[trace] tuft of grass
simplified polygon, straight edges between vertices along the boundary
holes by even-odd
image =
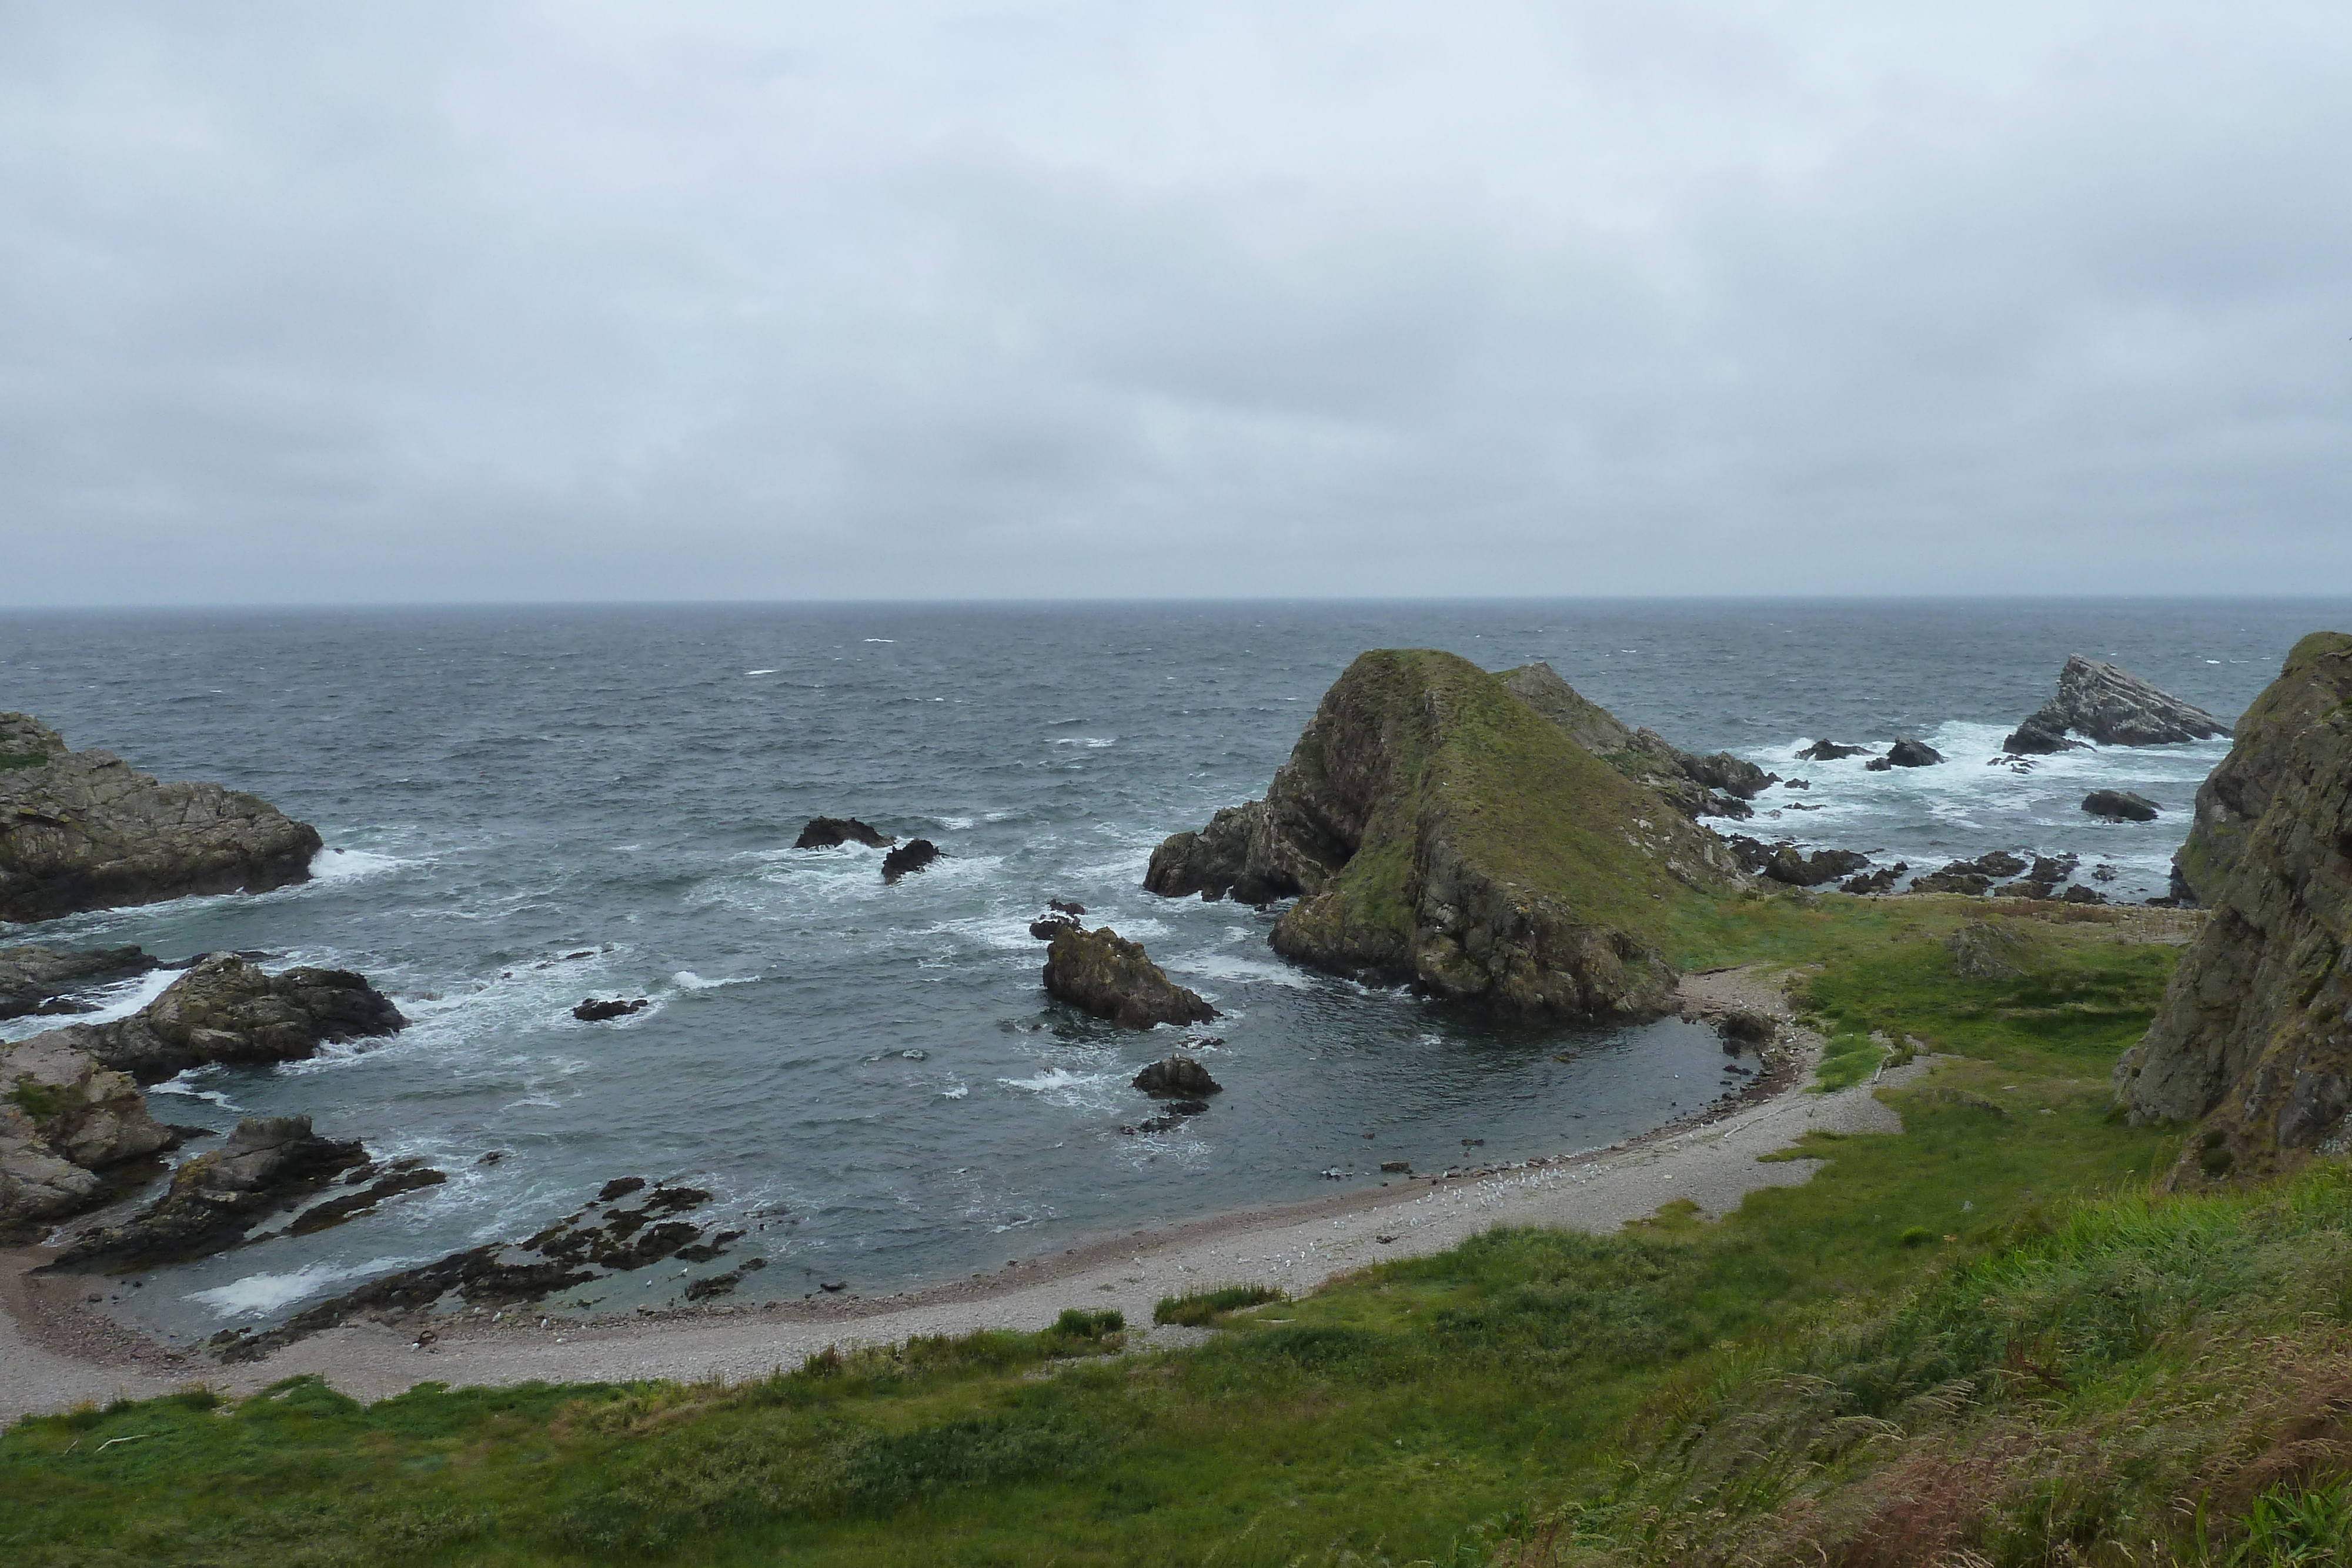
[[[0,753],[0,771],[26,770],[47,766],[53,758],[47,753],[33,752],[29,753]]]
[[[21,1081],[11,1089],[5,1098],[37,1123],[62,1114],[79,1103],[78,1096],[59,1086],[41,1084],[27,1080]]]
[[[1245,1308],[1286,1300],[1286,1292],[1270,1286],[1243,1284],[1162,1298],[1154,1307],[1154,1323],[1186,1326],[1205,1326],[1228,1314]]]

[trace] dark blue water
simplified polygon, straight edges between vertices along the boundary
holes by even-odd
[[[535,1228],[614,1175],[686,1177],[714,1189],[771,1264],[752,1290],[799,1296],[821,1275],[870,1292],[951,1277],[1114,1229],[1318,1194],[1370,1180],[1381,1159],[1508,1158],[1607,1143],[1712,1097],[1721,1060],[1710,1037],[1675,1022],[1623,1031],[1506,1030],[1409,997],[1292,969],[1265,947],[1269,917],[1234,905],[1155,900],[1137,885],[1152,844],[1263,789],[1328,683],[1365,647],[1445,646],[1493,669],[1542,657],[1590,695],[1690,749],[1730,748],[1814,781],[1808,796],[1769,795],[1754,830],[1934,862],[1997,847],[2075,851],[2116,869],[2110,894],[2158,893],[2195,787],[2223,746],[2072,754],[2024,777],[1981,766],[2000,734],[2045,698],[2068,652],[2111,659],[2227,717],[2242,709],[2304,631],[2352,624],[2352,605],[1534,603],[1036,607],[678,607],[0,617],[0,699],[152,772],[248,788],[319,827],[332,847],[306,887],[79,917],[27,930],[36,938],[139,943],[168,956],[226,946],[362,969],[415,1020],[404,1034],[270,1071],[206,1070],[173,1084],[169,1117],[226,1127],[237,1114],[299,1111],[381,1155],[421,1154],[456,1178],[339,1231],[253,1247],[159,1280],[138,1298],[156,1325],[190,1333],[280,1312],[355,1276]],[[1180,1037],[1118,1030],[1048,1004],[1026,925],[1049,897],[1077,898],[1224,1009],[1208,1061],[1228,1092],[1177,1132],[1122,1134],[1150,1109],[1126,1080]],[[813,814],[849,814],[944,846],[939,866],[886,888],[877,851],[787,848]],[[1921,735],[1955,758],[1948,767],[1886,774],[1787,760],[1810,737],[1883,742]],[[2167,807],[2153,825],[2095,825],[2076,806],[2095,783],[2138,789]],[[619,1024],[576,1024],[571,1004],[614,992],[654,998],[654,1009]],[[593,1291],[606,1307],[667,1298],[676,1270]]]

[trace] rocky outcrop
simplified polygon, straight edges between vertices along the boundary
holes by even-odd
[[[30,945],[0,948],[0,1020],[32,1014],[69,1014],[92,1010],[89,1006],[73,1001],[70,994],[138,977],[156,967],[157,960],[136,946],[79,952]]]
[[[941,852],[936,844],[928,839],[917,838],[899,847],[892,850],[885,856],[882,870],[884,883],[895,883],[907,873],[922,870],[940,857]]]
[[[1144,1066],[1132,1079],[1131,1086],[1155,1097],[1194,1098],[1222,1092],[1222,1087],[1196,1058],[1178,1053]]]
[[[1051,995],[1125,1027],[1147,1029],[1161,1023],[1181,1024],[1209,1021],[1218,1013],[1195,992],[1172,983],[1138,944],[1121,937],[1109,926],[1087,930],[1074,924],[1054,933],[1043,971],[1044,987]]]
[[[1816,851],[1809,855],[1801,854],[1793,844],[1779,845],[1760,870],[1760,875],[1786,885],[1803,887],[1817,886],[1858,873],[1870,864],[1867,856],[1856,852],[1839,850]]]
[[[110,1187],[100,1173],[170,1149],[180,1140],[174,1131],[155,1122],[131,1076],[102,1065],[68,1042],[60,1030],[0,1047],[0,1239],[16,1239],[104,1200]]]
[[[846,842],[856,841],[869,847],[887,848],[897,843],[896,839],[856,819],[839,819],[821,816],[809,821],[792,847],[798,849],[817,849],[837,847]]]
[[[307,879],[311,859],[322,846],[319,833],[254,796],[206,783],[161,783],[103,750],[70,752],[56,731],[23,714],[0,714],[0,921],[32,921],[88,910],[148,903],[191,894],[263,891]]]
[[[1747,819],[1754,813],[1748,802],[1776,779],[1757,766],[1722,751],[1704,758],[1678,750],[1652,728],[1631,729],[1604,708],[1580,695],[1546,663],[1538,662],[1505,672],[1497,678],[1511,694],[1562,729],[1577,745],[1694,820],[1707,816]]]
[[[1909,738],[1898,738],[1885,756],[1873,759],[1864,766],[1869,771],[1885,771],[1895,768],[1914,768],[1938,765],[1948,760],[1940,752],[1920,741]]]
[[[2297,643],[2277,678],[2241,719],[2233,749],[2199,790],[2194,824],[2176,863],[2199,901],[2213,912],[2202,934],[2182,958],[2150,1030],[2117,1063],[2117,1096],[2137,1120],[2204,1121],[2176,1175],[2185,1179],[2271,1171],[2313,1147],[2334,1147],[2352,1134],[2346,1113],[2352,1108],[2352,635],[2324,632]]]
[[[144,1009],[126,1019],[98,1025],[68,1025],[58,1031],[72,1047],[144,1082],[159,1082],[190,1067],[209,1062],[265,1063],[308,1059],[322,1043],[392,1034],[407,1022],[392,1002],[354,972],[300,967],[272,976],[235,954],[215,954],[202,959]]]
[[[2090,792],[2082,801],[2082,810],[2086,813],[2110,821],[2152,821],[2160,814],[2160,809],[2156,802],[2134,792],[2104,789]]]
[[[2229,733],[2229,727],[2210,714],[2174,697],[2115,665],[2071,654],[2061,672],[2056,695],[2002,741],[2003,751],[2013,754],[2043,754],[2067,748],[2077,743],[2066,739],[2070,732],[2101,745],[2157,745],[2217,737]]]
[[[199,1155],[177,1169],[164,1196],[121,1225],[99,1228],[78,1239],[46,1268],[60,1271],[129,1271],[203,1256],[238,1242],[254,1224],[316,1192],[336,1175],[366,1162],[360,1143],[328,1140],[314,1134],[308,1116],[247,1118],[221,1148]]]
[[[1794,754],[1799,760],[1833,760],[1864,754],[1869,749],[1864,746],[1841,744],[1825,737]]]
[[[1667,1009],[1675,973],[1663,956],[1664,906],[1685,889],[1716,890],[1737,882],[1737,865],[1722,842],[1574,738],[1575,727],[1454,654],[1415,650],[1366,653],[1331,687],[1263,800],[1221,811],[1203,831],[1174,835],[1153,854],[1146,885],[1158,894],[1300,898],[1278,920],[1271,941],[1280,954],[1319,967],[1407,980],[1431,993],[1535,1017],[1655,1016]]]
[[[599,999],[592,996],[572,1009],[572,1016],[579,1021],[589,1022],[607,1021],[632,1015],[646,1009],[651,1004],[647,998]]]

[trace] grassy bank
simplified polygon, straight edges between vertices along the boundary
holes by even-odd
[[[1696,967],[1759,957],[1801,968],[1805,1005],[1829,1025],[1857,1072],[1907,1040],[1959,1055],[1898,1095],[1904,1134],[1815,1140],[1801,1152],[1828,1162],[1806,1186],[1761,1191],[1719,1225],[1674,1205],[1619,1235],[1496,1231],[1445,1254],[1379,1267],[1303,1301],[1271,1301],[1223,1315],[1216,1340],[1188,1351],[1120,1355],[1116,1332],[1083,1322],[1045,1336],[992,1334],[849,1356],[735,1389],[673,1385],[416,1392],[365,1408],[306,1381],[231,1406],[197,1396],[23,1422],[0,1437],[0,1557],[12,1563],[1265,1563],[1696,1559],[1799,1538],[1832,1494],[1909,1461],[1884,1433],[1784,1470],[1743,1469],[1737,1433],[1776,1421],[1802,1453],[1871,1421],[1925,1433],[1919,1409],[1937,1408],[1953,1444],[2043,1397],[2014,1383],[2042,1367],[2095,1401],[2064,1301],[2113,1296],[2113,1279],[2052,1261],[2101,1214],[2127,1232],[2192,1211],[2139,1197],[2169,1142],[2107,1116],[2106,1070],[2159,998],[2173,949],[2118,940],[2128,925],[2021,921],[2024,973],[1993,979],[1957,975],[1947,939],[1982,903],[1829,900],[1729,903],[1688,913],[1680,956]],[[2278,1270],[2246,1262],[2238,1275],[2275,1294]],[[2119,1330],[2100,1366],[2132,1364]],[[2295,1213],[2323,1216],[2333,1199],[2318,1187]],[[1807,1404],[1786,1388],[1835,1387]]]

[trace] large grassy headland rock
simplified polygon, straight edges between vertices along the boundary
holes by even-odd
[[[2257,1174],[2278,1166],[2284,1155],[2346,1139],[2352,1102],[2352,635],[2322,632],[2300,641],[2281,673],[2240,721],[2232,751],[2200,789],[2191,835],[2177,859],[2182,878],[2213,915],[2179,967],[2151,1030],[2117,1063],[2118,1097],[2137,1120],[2204,1121],[2183,1157],[2179,1176]]]
[[[262,891],[305,880],[321,841],[314,829],[286,816],[256,796],[203,782],[160,783],[105,750],[69,751],[56,731],[24,714],[0,713],[0,921],[34,921],[87,910],[149,903],[190,894]]]
[[[1670,904],[1686,889],[1717,890],[1737,880],[1738,869],[1722,842],[1574,738],[1591,716],[1562,703],[1541,711],[1497,677],[1453,654],[1425,649],[1365,653],[1329,690],[1262,800],[1220,811],[1202,831],[1172,835],[1152,856],[1146,886],[1166,895],[1234,896],[1258,903],[1296,894],[1271,937],[1278,953],[1313,967],[1410,981],[1436,995],[1547,1019],[1655,1016],[1666,1010],[1675,974],[1663,954]]]

